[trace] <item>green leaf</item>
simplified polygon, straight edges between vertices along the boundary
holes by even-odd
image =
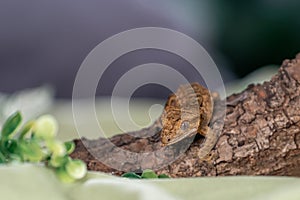
[[[0,164],[8,162],[7,161],[7,159],[6,158],[0,150]]]
[[[69,142],[63,142],[55,139],[58,129],[58,124],[55,118],[50,115],[45,115],[40,117],[36,120],[27,122],[19,131],[18,127],[20,126],[22,119],[20,112],[16,112],[7,119],[0,134],[0,164],[28,162],[42,162],[48,167],[53,169],[61,180],[69,183],[85,177],[87,170],[87,166],[83,161],[76,159],[73,160],[69,155],[75,150],[75,143],[71,141]]]
[[[67,163],[70,158],[67,156],[52,156],[48,162],[48,165],[53,166],[51,167],[57,168],[63,166]]]
[[[68,141],[64,143],[64,144],[66,148],[67,153],[68,155],[72,153],[75,149],[75,143],[72,141]]]
[[[42,149],[37,141],[30,139],[32,140],[24,140],[20,141],[19,146],[19,151],[22,156],[24,160],[24,161],[37,162],[41,162],[46,156],[46,155],[42,150]]]
[[[149,179],[154,178],[158,178],[158,177],[154,171],[149,169],[145,169],[147,170],[144,170],[141,176],[142,178]]]
[[[20,124],[22,120],[22,117],[19,111],[16,112],[9,117],[4,124],[1,132],[2,133],[2,137],[6,137],[6,138],[13,134],[16,129],[17,129]]]
[[[55,172],[58,177],[62,182],[67,183],[72,183],[76,181],[76,179],[72,178],[66,171],[64,167],[63,167],[56,169],[56,171]]]
[[[26,135],[28,133],[31,131],[34,124],[34,121],[30,121],[26,123],[23,127],[20,133],[20,139],[23,139]]]
[[[17,140],[11,139],[4,142],[4,148],[10,153],[17,153],[18,149],[18,144]]]
[[[165,174],[162,174],[158,175],[158,178],[171,178],[167,175]]]
[[[132,172],[126,172],[128,173],[124,173],[122,176],[122,177],[134,179],[141,179],[141,176],[138,175]]]

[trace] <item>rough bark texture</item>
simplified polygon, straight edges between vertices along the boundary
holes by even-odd
[[[278,72],[270,81],[255,85],[251,85],[241,93],[232,95],[227,98],[226,105],[226,114],[223,128],[218,121],[223,117],[222,114],[217,112],[218,108],[224,102],[216,101],[214,117],[211,124],[214,129],[223,129],[216,146],[206,160],[198,160],[197,153],[203,142],[203,137],[197,136],[191,146],[184,152],[178,152],[182,154],[177,160],[169,165],[157,170],[157,173],[165,173],[173,177],[219,176],[232,175],[273,175],[300,176],[300,74],[300,54],[295,59],[291,60],[285,60]],[[140,131],[118,135],[108,139],[116,145],[116,149],[107,148],[107,140],[103,139],[93,140],[81,139],[83,140],[75,140],[76,144],[76,149],[71,157],[83,159],[87,164],[89,170],[101,171],[118,175],[124,173],[104,165],[92,156],[86,149],[83,144],[89,147],[89,151],[105,158],[107,151],[112,151],[116,150],[120,147],[133,152],[145,152],[154,150],[160,147],[160,132],[151,128],[140,130]],[[154,164],[149,156],[143,164],[142,168],[151,168]],[[126,171],[131,171],[133,164],[128,158]],[[171,152],[169,156],[164,160],[174,156]]]

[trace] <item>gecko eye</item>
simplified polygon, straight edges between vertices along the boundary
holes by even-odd
[[[181,128],[180,126],[181,130],[187,130],[189,127],[189,122],[187,121],[185,121],[181,123]]]

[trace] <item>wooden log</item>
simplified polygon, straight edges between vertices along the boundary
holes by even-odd
[[[216,130],[221,129],[221,134],[215,147],[210,154],[205,160],[198,160],[197,153],[204,139],[203,137],[197,136],[191,145],[186,151],[182,152],[176,161],[156,170],[157,173],[164,173],[174,177],[222,176],[231,175],[267,175],[290,176],[300,176],[300,64],[300,53],[294,60],[285,60],[276,75],[269,81],[262,84],[250,85],[245,90],[238,94],[234,94],[230,96],[224,101],[216,100],[214,116],[211,125]],[[102,138],[95,140],[89,140],[84,138],[75,140],[76,144],[75,152],[70,156],[84,160],[87,164],[89,170],[101,171],[118,175],[136,168],[137,163],[133,160],[128,159],[123,171],[116,170],[100,162],[96,157],[106,159],[111,159],[105,155],[110,151],[118,151],[118,149],[124,149],[130,152],[147,152],[156,150],[161,147],[159,130],[154,130],[153,127],[134,132],[117,135],[107,140]],[[146,167],[151,168],[156,164],[150,156],[142,164],[141,169]],[[218,122],[224,117],[223,112],[218,113],[218,108],[226,103],[226,115],[224,119],[224,126]],[[170,147],[170,153],[168,157],[161,159],[173,159],[175,155]],[[106,145],[111,141],[115,146]],[[84,146],[88,147],[89,151]]]

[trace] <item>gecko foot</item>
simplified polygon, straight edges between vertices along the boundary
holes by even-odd
[[[211,156],[209,156],[211,151],[215,146],[217,142],[218,138],[218,134],[215,133],[212,129],[208,127],[208,132],[207,132],[205,140],[202,147],[200,149],[198,153],[198,158],[201,160],[207,160],[211,159]]]

